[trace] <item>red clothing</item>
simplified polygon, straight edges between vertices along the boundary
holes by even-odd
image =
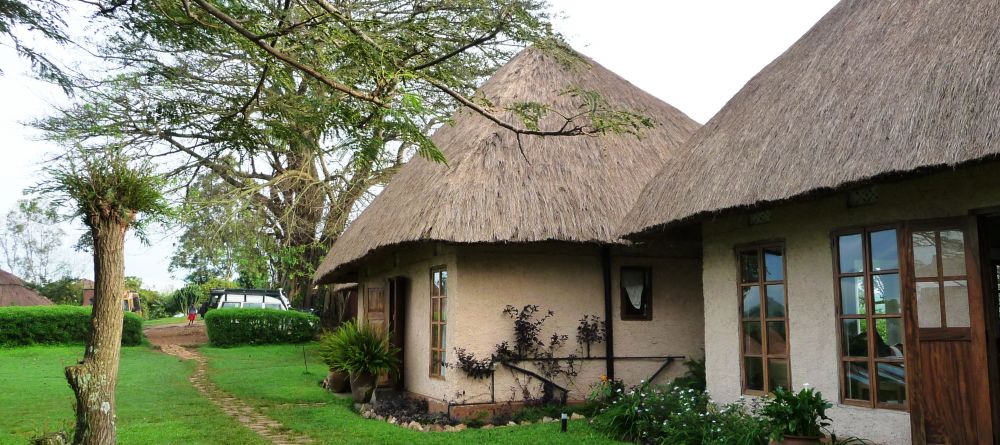
[[[190,315],[189,313],[187,319],[190,321],[195,321],[196,314],[195,313],[191,313]]]

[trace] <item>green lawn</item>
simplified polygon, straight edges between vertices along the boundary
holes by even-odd
[[[415,432],[380,421],[363,419],[351,410],[351,402],[329,395],[317,384],[326,375],[326,370],[315,354],[315,345],[305,347],[308,371],[303,362],[303,348],[299,346],[251,346],[225,349],[206,347],[200,349],[209,359],[212,380],[221,389],[262,408],[266,414],[294,430],[306,434],[324,444],[436,444],[483,443],[498,444],[529,443],[536,445],[572,443],[581,445],[618,443],[605,438],[590,428],[586,421],[572,421],[567,434],[560,433],[558,423],[481,430],[473,429],[457,433],[429,433]],[[322,404],[318,406],[293,406],[301,403]]]
[[[187,323],[187,317],[165,317],[167,318],[162,318],[144,321],[143,326],[146,327],[162,325],[183,324]]]
[[[187,379],[193,371],[194,365],[144,347],[123,348],[118,391],[118,434],[120,444],[267,444],[259,436],[220,413],[191,386]],[[0,444],[23,444],[40,433],[62,429],[72,424],[74,397],[63,376],[63,367],[80,359],[83,346],[36,346],[0,350]]]

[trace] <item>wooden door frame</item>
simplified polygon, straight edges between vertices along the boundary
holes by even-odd
[[[388,279],[388,300],[387,324],[390,331],[390,341],[396,344],[399,349],[399,371],[396,377],[396,388],[402,390],[404,386],[406,329],[406,316],[408,293],[407,278],[402,276],[396,276]]]
[[[912,233],[916,231],[960,228],[964,232],[966,251],[966,263],[969,297],[970,334],[973,354],[971,368],[976,369],[988,369],[986,331],[985,333],[984,295],[982,279],[978,225],[974,216],[907,221],[903,225],[904,248],[902,257],[906,265],[900,270],[906,304],[904,312],[904,329],[906,336],[908,356],[906,360],[910,403],[911,437],[914,444],[926,444],[924,425],[922,377],[926,372],[920,368],[919,326],[917,322],[916,291],[912,242]],[[979,405],[973,414],[977,423],[983,427],[978,430],[980,443],[993,443],[993,419],[990,397],[978,398]],[[967,385],[979,384],[989,389],[989,373],[979,373],[973,377],[980,382],[967,382]]]
[[[984,303],[983,307],[987,329],[987,356],[989,368],[992,414],[993,438],[994,443],[1000,443],[1000,339],[997,335],[997,329],[990,329],[1000,324],[998,313],[997,289],[998,285],[995,267],[991,252],[990,234],[986,232],[987,225],[986,221],[991,219],[1000,221],[1000,206],[986,209],[977,209],[970,213],[976,217],[978,226],[980,261],[980,273],[982,277],[982,291]],[[994,233],[991,237],[997,237],[1000,241],[1000,233]]]

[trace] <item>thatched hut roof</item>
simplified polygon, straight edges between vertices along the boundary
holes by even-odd
[[[927,167],[945,168],[994,156],[1000,151],[1000,28],[1000,2],[980,0],[958,1],[935,0],[891,2],[887,1],[843,0],[787,51],[762,70],[684,145],[684,155],[668,162],[647,187],[624,222],[621,232],[634,234],[701,215],[829,191]]]
[[[53,305],[52,301],[34,291],[20,278],[6,271],[0,270],[0,307],[7,306],[26,306]]]
[[[697,123],[678,110],[643,91],[589,59],[573,63],[531,47],[517,55],[482,86],[480,91],[499,111],[515,103],[531,101],[550,105],[569,116],[579,111],[579,100],[562,93],[572,86],[601,93],[611,106],[637,112],[653,119],[656,126],[643,132],[641,139],[628,135],[535,137],[522,135],[520,151],[516,135],[468,110],[459,110],[452,123],[437,130],[432,139],[447,158],[447,165],[416,158],[403,166],[381,193],[335,243],[314,277],[317,282],[332,282],[353,263],[377,249],[414,241],[442,241],[462,243],[530,242],[553,240],[577,242],[617,242],[616,228],[642,188],[668,156],[697,128]],[[547,130],[564,122],[551,115],[539,125]],[[503,115],[508,122],[518,122],[513,114]]]

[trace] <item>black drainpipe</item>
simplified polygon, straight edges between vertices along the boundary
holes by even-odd
[[[611,267],[610,248],[606,246],[601,248],[601,260],[603,276],[606,332],[605,345],[606,343],[606,375],[609,380],[615,379],[614,368],[614,357],[613,314],[612,279]]]

